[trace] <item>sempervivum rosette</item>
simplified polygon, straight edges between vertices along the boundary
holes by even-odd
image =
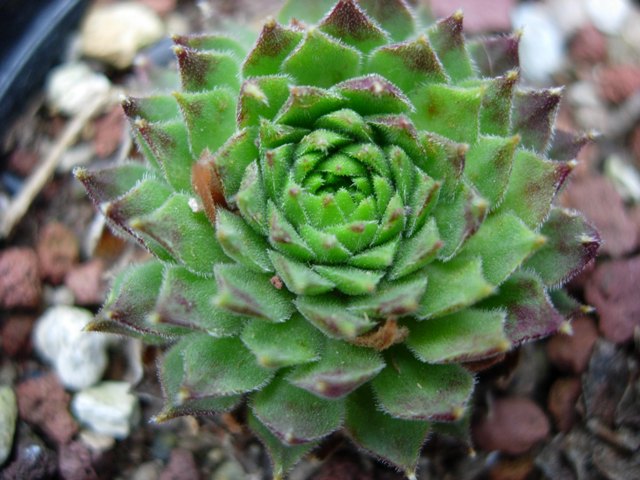
[[[297,20],[288,27],[269,20],[249,53],[231,39],[213,35],[174,38],[183,90],[172,94],[127,99],[124,105],[148,164],[131,163],[97,171],[78,170],[77,174],[116,230],[132,236],[157,258],[122,271],[92,328],[131,335],[169,346],[160,368],[167,404],[159,419],[229,410],[248,399],[249,424],[269,449],[279,476],[322,438],[343,427],[359,446],[411,473],[432,422],[450,422],[462,417],[475,383],[467,363],[490,359],[523,342],[556,332],[577,305],[557,288],[593,258],[600,243],[596,232],[578,214],[552,206],[552,200],[574,165],[572,159],[586,138],[557,133],[552,143],[553,121],[560,97],[560,90],[518,90],[517,36],[494,37],[466,45],[459,13],[415,33],[413,15],[403,0],[340,0],[313,28]],[[298,12],[302,2],[292,2],[285,11]]]

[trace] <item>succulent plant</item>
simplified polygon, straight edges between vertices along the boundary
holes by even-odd
[[[91,328],[134,336],[168,346],[158,369],[167,404],[157,420],[227,411],[247,401],[248,423],[269,451],[278,478],[324,437],[342,428],[359,447],[413,475],[421,447],[432,428],[461,419],[474,388],[474,367],[528,341],[568,328],[567,319],[580,306],[559,288],[595,256],[600,242],[597,232],[578,214],[553,205],[554,197],[575,165],[574,157],[588,138],[554,131],[554,120],[561,96],[560,89],[529,90],[518,87],[518,34],[465,41],[460,12],[421,29],[404,0],[340,0],[323,15],[328,2],[289,1],[279,22],[269,19],[248,54],[240,43],[219,34],[174,37],[181,91],[125,100],[123,105],[146,163],[131,162],[99,170],[75,172],[115,230],[131,237],[156,257],[121,272]]]

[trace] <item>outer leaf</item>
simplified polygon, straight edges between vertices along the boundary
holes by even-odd
[[[380,114],[387,113],[391,114],[411,112],[414,109],[409,100],[398,88],[383,77],[376,74],[372,74],[365,76],[347,80],[339,84],[334,87],[341,95],[348,99],[348,107],[355,111],[361,115]]]
[[[430,427],[427,422],[398,419],[380,411],[373,400],[373,393],[365,385],[347,398],[345,426],[351,437],[358,445],[385,461],[390,462],[402,470],[409,478],[415,471],[421,447],[425,441]]]
[[[248,322],[241,336],[243,342],[255,356],[260,365],[270,368],[281,368],[319,360],[324,341],[323,335],[299,315],[294,315],[290,320],[279,324],[269,324],[261,320],[252,320]]]
[[[474,143],[478,137],[479,129],[479,116],[483,92],[480,88],[461,88],[438,84],[425,84],[414,91],[410,97],[417,111],[412,115],[412,119],[418,129],[430,131],[444,136],[457,142]]]
[[[319,361],[310,364],[297,367],[286,377],[289,382],[318,396],[331,399],[342,398],[375,376],[384,368],[385,364],[381,356],[370,348],[357,347],[342,341],[327,340]]]
[[[344,402],[340,400],[330,400],[322,399],[316,396],[290,384],[281,378],[277,378],[262,390],[252,395],[250,403],[254,414],[271,432],[285,444],[294,445],[307,442],[321,438],[331,433],[341,427],[344,415]]]
[[[525,267],[535,270],[542,278],[546,286],[555,287],[560,285],[569,280],[583,269],[596,255],[601,243],[600,237],[597,231],[578,213],[558,208],[552,208],[549,219],[542,225],[541,234],[546,236],[549,241],[525,263]]]
[[[205,397],[221,397],[242,393],[259,389],[269,381],[273,375],[273,371],[260,366],[253,355],[246,348],[238,338],[214,338],[207,335],[196,334],[183,339],[184,348],[183,352],[184,366],[184,376],[182,381],[181,392],[186,398],[193,399]]]
[[[477,257],[482,258],[483,271],[486,279],[493,285],[499,285],[514,271],[521,265],[523,261],[546,242],[546,238],[536,234],[527,228],[519,218],[512,213],[490,215],[475,234],[468,240],[460,252],[458,258],[471,259]]]
[[[289,79],[284,76],[262,76],[260,77],[247,79],[242,85],[238,102],[237,119],[238,127],[255,126],[259,125],[261,118],[272,119],[277,113],[289,96]]]
[[[374,51],[370,56],[365,68],[367,72],[378,73],[392,82],[407,94],[411,93],[420,85],[427,83],[447,83],[447,77],[441,64],[425,35],[421,35],[415,41],[382,46]]]
[[[481,259],[460,261],[454,260],[445,263],[435,262],[425,267],[429,283],[425,294],[420,303],[420,307],[417,313],[418,318],[430,318],[440,316],[457,311],[469,306],[490,295],[494,292],[494,287],[484,278]]]
[[[401,241],[399,247],[399,252],[389,273],[389,279],[394,280],[403,277],[420,269],[432,261],[443,244],[439,236],[435,221],[432,217],[413,237]]]
[[[214,161],[217,169],[218,175],[222,182],[224,189],[224,194],[229,204],[233,204],[234,197],[238,191],[246,169],[254,160],[258,158],[258,150],[256,146],[256,132],[252,129],[243,129],[230,138],[215,154]]]
[[[204,92],[194,93],[173,93],[180,107],[188,130],[190,145],[193,156],[200,157],[201,153],[206,149],[212,152],[217,150],[235,132],[236,102],[236,94],[230,88],[216,88]]]
[[[523,150],[517,150],[515,157],[511,177],[504,200],[500,206],[499,211],[513,210],[530,228],[536,229],[547,216],[550,210],[552,201],[557,191],[564,182],[575,165],[571,163],[552,162],[544,159],[531,152]]]
[[[478,306],[482,308],[506,308],[508,313],[505,329],[509,339],[515,347],[526,341],[548,336],[556,332],[564,322],[563,317],[555,310],[548,297],[541,279],[534,272],[521,270],[512,275],[500,288],[498,294],[488,299]]]
[[[184,268],[167,266],[164,271],[162,286],[155,305],[154,314],[155,321],[165,324],[182,326],[197,330],[204,331],[214,337],[236,336],[241,332],[245,322],[243,318],[212,306],[211,300],[217,292],[216,286],[212,279],[195,275]]]
[[[400,41],[405,39],[413,34],[415,29],[415,21],[411,9],[405,0],[358,0],[360,7],[364,9],[369,16],[373,17],[390,36],[395,41]]]
[[[511,345],[504,332],[506,313],[499,311],[486,311],[474,309],[467,309],[457,313],[436,319],[412,323],[409,327],[411,333],[407,341],[408,346],[420,360],[430,363],[456,363],[480,360],[508,350]]]
[[[289,446],[285,445],[275,436],[257,419],[253,413],[249,410],[247,414],[247,422],[250,428],[259,438],[267,450],[272,464],[272,469],[274,480],[282,480],[288,471],[294,467],[308,452],[320,443],[315,441]]]
[[[323,277],[304,264],[291,259],[274,251],[270,250],[269,256],[274,267],[280,278],[291,292],[300,295],[316,295],[327,292],[335,288],[335,284],[329,280]]]
[[[370,50],[387,42],[387,34],[374,23],[370,19],[362,10],[354,0],[340,0],[335,5],[331,11],[326,15],[317,28],[330,35],[338,38],[347,44],[356,48],[364,53],[368,53]]]
[[[517,91],[514,98],[514,105],[512,127],[514,132],[521,134],[523,146],[544,154],[549,146],[553,131],[553,126],[560,101],[562,90],[557,88],[552,89],[525,91]]]
[[[428,31],[429,37],[447,73],[454,83],[474,76],[472,64],[465,45],[462,26],[463,18],[462,12],[458,11],[451,16],[438,22]]]
[[[488,83],[487,88],[483,97],[482,107],[480,115],[481,128],[481,132],[485,134],[498,135],[507,135],[510,130],[513,93],[516,84],[519,78],[519,74],[517,70],[511,70],[501,77],[497,77]]]
[[[211,89],[217,86],[226,86],[237,91],[239,84],[238,78],[239,68],[237,61],[233,53],[216,51],[204,51],[176,45],[174,49],[178,62],[182,86],[184,91],[189,92],[197,92]]]
[[[387,366],[372,382],[376,397],[383,410],[394,417],[409,420],[429,420],[452,421],[461,417],[472,392],[474,381],[472,375],[458,365],[433,365],[420,362],[416,359],[404,348],[398,347],[388,354]]]
[[[203,275],[211,275],[214,263],[229,261],[216,241],[213,241],[215,233],[205,214],[201,212],[193,212],[189,204],[189,197],[182,194],[173,194],[163,205],[152,213],[132,220],[130,224],[133,229],[138,230],[151,237],[166,249],[175,259],[195,273]]]
[[[498,206],[504,197],[511,174],[515,151],[519,141],[518,136],[508,138],[500,137],[490,137],[480,136],[478,142],[471,147],[466,155],[465,174],[482,196],[489,201],[492,210]]]
[[[112,200],[124,194],[136,185],[143,177],[149,173],[148,168],[142,164],[138,163],[124,163],[118,165],[98,170],[87,170],[81,167],[74,169],[74,175],[84,186],[92,200],[97,204]]]
[[[504,74],[511,70],[519,67],[519,45],[521,33],[513,33],[515,34],[484,37],[469,43],[468,47],[477,67],[482,75],[490,77]]]
[[[188,343],[186,339],[172,347],[164,356],[159,368],[159,375],[164,396],[167,402],[162,412],[154,418],[160,422],[184,415],[212,415],[213,413],[231,410],[242,399],[238,394],[226,397],[189,399],[188,393],[182,389],[185,372],[185,365],[183,354]]]
[[[218,286],[218,293],[214,300],[215,305],[233,312],[274,322],[284,322],[290,317],[294,310],[289,293],[283,290],[278,290],[272,285],[269,275],[255,273],[239,265],[216,265],[215,270],[216,281]]]
[[[301,40],[303,36],[301,32],[281,26],[274,19],[266,22],[254,48],[247,56],[242,67],[242,72],[244,77],[256,77],[266,75],[273,75],[279,73],[282,62],[291,52]]]
[[[296,127],[312,127],[318,118],[341,108],[346,104],[346,99],[334,92],[310,86],[306,87],[290,87],[290,95],[287,101],[280,111],[275,120],[280,123]],[[295,129],[292,133],[296,134]]]
[[[352,267],[332,266],[323,266],[317,265],[314,268],[320,275],[336,285],[337,289],[349,295],[361,295],[370,294],[375,291],[377,285],[384,275],[384,272],[379,272]]]
[[[300,44],[284,61],[282,65],[283,72],[289,74],[296,79],[298,84],[322,87],[330,87],[342,81],[357,76],[360,72],[361,54],[353,48],[338,42],[317,30],[307,31],[305,39]]]

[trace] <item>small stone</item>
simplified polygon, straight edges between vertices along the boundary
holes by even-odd
[[[552,17],[558,26],[566,36],[570,36],[585,25],[589,21],[586,10],[584,6],[584,0],[554,0],[545,3],[550,10]]]
[[[558,71],[564,63],[564,40],[559,28],[552,19],[549,11],[543,4],[535,3],[523,3],[512,10],[512,21],[514,28],[523,28],[523,35],[519,46],[520,58],[520,64],[524,77],[536,83],[544,83],[549,81],[551,75]]]
[[[199,478],[200,475],[192,453],[187,450],[179,448],[172,450],[168,464],[159,476],[159,480],[190,480]],[[244,471],[240,473],[244,475]]]
[[[30,379],[19,384],[16,390],[20,417],[27,422],[38,427],[51,439],[58,444],[67,444],[79,429],[68,410],[70,396],[64,390],[54,374],[48,374]]]
[[[613,35],[617,34],[625,22],[631,10],[631,3],[627,0],[586,0],[585,4],[588,15],[595,26],[602,32]]]
[[[531,478],[531,473],[534,467],[533,458],[529,456],[514,457],[516,458],[505,457],[499,458],[498,462],[494,465],[492,467],[489,473],[489,480],[526,480]]]
[[[129,435],[132,425],[138,421],[139,414],[137,397],[129,393],[130,386],[127,382],[106,381],[77,393],[72,402],[72,411],[81,423],[94,432],[112,436],[118,439],[124,439]]]
[[[577,179],[569,184],[563,193],[562,202],[565,206],[582,211],[585,216],[598,230],[603,240],[601,251],[615,257],[619,257],[631,252],[636,246],[636,230],[632,220],[627,214],[622,199],[611,182],[603,176],[594,175],[583,178]]]
[[[61,223],[57,222],[50,222],[40,231],[37,247],[37,251],[40,264],[40,273],[42,278],[56,285],[61,283],[67,273],[78,260],[79,252],[79,244],[74,232]]]
[[[103,453],[114,447],[115,443],[115,439],[111,436],[97,433],[86,429],[80,431],[79,437],[83,444],[87,446],[92,452],[99,454]]]
[[[171,12],[175,10],[177,0],[137,0],[141,3],[151,8],[158,14],[162,16],[166,15]]]
[[[5,480],[47,479],[56,478],[57,469],[56,454],[51,450],[45,446],[44,442],[33,433],[23,424],[18,430],[16,451],[15,458],[12,462],[5,466],[0,473],[0,479]]]
[[[619,104],[640,90],[640,66],[630,65],[616,65],[605,68],[598,74],[598,81],[603,97],[610,102]]]
[[[486,8],[486,5],[476,0],[456,0],[455,5],[449,0],[430,0],[429,4],[431,9],[431,12],[435,18],[442,18],[447,17],[454,13],[457,8],[461,9],[464,14],[464,32],[471,33],[503,32],[511,30],[511,22],[509,17],[509,13],[516,2],[513,0],[502,0],[492,1],[491,8]]]
[[[583,378],[583,397],[587,418],[598,417],[607,425],[611,426],[615,418],[617,407],[625,392],[629,376],[628,360],[623,350],[610,342],[602,339],[597,342],[590,360],[588,371]]]
[[[0,330],[0,343],[2,350],[8,357],[27,356],[31,351],[31,346],[30,339],[33,326],[35,321],[34,317],[26,315],[12,315],[5,320]]]
[[[640,203],[640,175],[637,169],[629,163],[616,155],[612,155],[606,160],[604,168],[605,175],[611,180],[623,199],[629,201]]]
[[[9,309],[23,308],[30,309],[36,308],[40,303],[42,291],[37,254],[31,248],[15,247],[0,252],[0,308]]]
[[[10,386],[0,386],[0,467],[7,459],[11,451],[13,443],[13,439],[15,431],[18,408],[15,394]]]
[[[59,454],[58,464],[61,477],[65,480],[96,480],[99,478],[92,465],[91,453],[83,443],[77,441],[61,447]]]
[[[124,69],[132,65],[135,55],[140,49],[161,39],[164,34],[164,25],[156,13],[150,8],[139,3],[131,2],[112,3],[96,5],[88,14],[81,29],[81,42],[83,51],[86,56],[105,62],[114,67]]]
[[[473,426],[473,437],[477,445],[484,450],[491,451],[496,450],[513,455],[517,455],[525,453],[549,434],[550,428],[549,421],[537,404],[525,397],[508,397],[494,400],[487,415]]]
[[[570,53],[573,60],[577,62],[582,62],[590,64],[594,64],[604,62],[607,56],[607,41],[603,34],[592,25],[588,24],[579,30],[571,42]]]
[[[65,286],[53,287],[49,285],[45,285],[43,291],[43,301],[44,305],[49,306],[65,305],[70,306],[74,306],[74,297],[73,293],[70,289]]]
[[[96,154],[101,158],[105,158],[115,153],[124,136],[125,116],[121,106],[117,106],[105,115],[95,120],[94,124],[96,132],[93,143]]]
[[[62,305],[49,308],[38,320],[34,332],[34,345],[39,354],[45,359],[54,365],[56,372],[65,386],[72,390],[78,390],[91,386],[101,379],[107,364],[106,346],[111,338],[103,334],[91,332],[84,332],[83,328],[92,320],[93,316],[90,311]]]
[[[86,106],[97,97],[105,95],[110,90],[110,82],[104,75],[94,72],[86,63],[64,63],[51,71],[47,80],[46,95],[48,106],[53,113],[61,113],[68,116],[74,116],[83,110]]]
[[[552,338],[547,345],[547,351],[550,361],[556,366],[562,370],[577,374],[583,373],[586,370],[593,346],[599,337],[596,325],[593,320],[587,317],[580,317],[575,319],[572,323],[573,335],[557,335]]]
[[[585,290],[585,295],[588,302],[595,307],[599,314],[599,329],[607,339],[617,343],[624,343],[633,338],[634,330],[640,327],[640,304],[638,300],[638,285],[640,285],[640,255],[623,260],[618,260],[600,263],[592,276],[588,279]]]
[[[581,392],[581,383],[579,378],[573,377],[557,379],[550,388],[547,407],[553,418],[557,429],[562,432],[568,432],[573,426],[577,420],[576,404]]]
[[[137,467],[131,475],[131,480],[158,480],[162,467],[158,461],[150,461],[144,463]]]
[[[33,170],[38,163],[39,155],[34,151],[26,149],[18,148],[11,153],[7,164],[7,170],[22,177],[28,176]]]
[[[89,143],[85,142],[74,146],[67,149],[62,156],[56,169],[56,172],[60,174],[69,174],[75,167],[88,165],[92,160],[96,153],[93,143]]]
[[[106,289],[106,281],[104,277],[104,264],[101,260],[97,259],[73,268],[67,275],[65,279],[65,284],[71,291],[75,299],[75,304],[83,306],[101,304],[104,300]]]

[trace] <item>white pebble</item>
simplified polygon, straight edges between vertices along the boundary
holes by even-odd
[[[613,35],[618,34],[621,27],[622,27],[631,11],[631,6],[628,0],[586,0],[586,8],[589,16],[595,27],[604,33]],[[639,28],[636,24],[635,28]]]
[[[512,15],[513,27],[524,30],[519,49],[521,67],[524,77],[536,83],[546,83],[552,75],[562,67],[564,60],[564,39],[557,25],[551,18],[549,11],[543,4],[522,4],[513,10]]]
[[[129,392],[130,385],[126,382],[106,381],[77,393],[72,400],[72,410],[77,419],[85,426],[92,431],[99,434],[106,435],[119,439],[124,439],[129,435],[131,428],[139,419],[139,410],[137,398]]]
[[[93,71],[87,64],[79,62],[61,64],[51,72],[47,80],[46,93],[47,104],[52,112],[72,116],[83,110],[94,98],[105,95],[110,88],[110,81],[103,75]]]
[[[92,313],[86,310],[68,306],[59,305],[50,308],[38,319],[34,332],[34,345],[40,356],[52,364],[61,381],[66,388],[73,390],[79,390],[93,385],[100,380],[107,365],[108,359],[106,349],[111,337],[102,333],[84,332],[83,328],[93,319]]]
[[[631,201],[635,203],[640,203],[640,175],[638,171],[633,165],[616,155],[612,155],[606,160],[604,170],[606,176],[610,178],[623,199]]]
[[[164,25],[158,15],[151,9],[139,3],[129,2],[111,3],[98,5],[88,14],[81,30],[81,40],[83,52],[86,56],[105,62],[117,68],[123,69],[131,66],[137,52],[142,48],[161,39],[165,33]]]
[[[9,386],[0,386],[0,466],[7,460],[12,448],[17,416],[17,403],[15,394]]]

